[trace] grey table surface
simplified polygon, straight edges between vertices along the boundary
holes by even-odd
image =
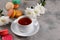
[[[46,0],[46,4],[45,7],[47,10],[45,14],[37,18],[40,25],[40,29],[38,33],[30,37],[20,37],[15,35],[11,32],[10,25],[12,24],[8,24],[4,26],[1,26],[0,29],[7,29],[5,28],[9,29],[9,33],[13,35],[13,39],[16,40],[60,40],[60,0]],[[10,0],[0,0],[0,7],[1,9],[5,8],[5,4],[9,1],[12,1]],[[23,9],[28,6],[32,5],[33,3],[33,5],[37,3],[30,1],[33,2],[29,4],[29,1],[27,5],[26,4],[24,8],[24,6],[22,3],[23,7],[22,5],[23,8],[20,9]],[[36,1],[38,0],[34,0]],[[1,38],[0,37],[0,39],[1,39]]]

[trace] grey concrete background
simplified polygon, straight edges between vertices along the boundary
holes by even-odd
[[[10,29],[10,24],[9,24],[5,26],[1,26],[0,29],[3,29],[8,28],[10,33],[13,35],[14,40],[60,40],[60,0],[46,0],[46,6],[45,7],[47,10],[45,14],[37,18],[41,28],[40,29],[38,33],[33,36],[29,37],[20,37],[13,34]],[[10,0],[0,0],[0,7],[1,9],[5,8],[5,4],[9,1],[12,1]],[[28,6],[36,3],[33,2],[28,5],[29,4],[25,5]],[[20,8],[23,9],[25,8]],[[23,5],[22,7],[24,7]],[[36,1],[37,0],[35,0],[35,1]],[[28,1],[28,3],[29,3],[29,2]],[[0,37],[0,39],[1,39],[1,38]]]

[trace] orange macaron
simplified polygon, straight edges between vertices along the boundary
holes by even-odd
[[[14,12],[13,8],[12,10],[11,8],[9,11],[8,9],[8,14],[7,14],[10,18]]]
[[[23,14],[21,10],[16,10],[16,13],[15,18],[19,18],[17,17],[22,16],[22,14]]]
[[[14,8],[17,9],[15,8],[19,8],[19,4],[14,4]]]

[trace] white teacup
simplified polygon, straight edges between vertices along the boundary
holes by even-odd
[[[20,31],[24,33],[28,32],[28,34],[31,30],[32,32],[33,26],[32,28],[33,24],[33,19],[27,16],[22,16],[20,17],[19,17],[17,22],[19,27]],[[19,19],[20,20],[24,18],[27,18],[31,20],[31,23],[26,24],[28,25],[23,25],[19,23]],[[23,19],[23,21],[24,21],[24,20]],[[28,19],[28,21],[29,21],[29,20]]]

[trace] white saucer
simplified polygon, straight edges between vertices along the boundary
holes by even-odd
[[[15,34],[19,36],[31,36],[37,33],[39,29],[39,25],[37,20],[34,20],[33,22],[33,26],[29,27],[24,27],[26,28],[20,29],[22,28],[18,26],[17,21],[16,19],[13,23],[12,21],[11,27],[11,31]],[[26,29],[28,30],[25,30]]]

